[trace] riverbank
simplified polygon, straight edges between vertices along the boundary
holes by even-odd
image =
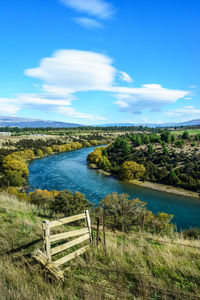
[[[195,198],[200,198],[198,193],[196,192],[190,191],[180,188],[167,185],[162,184],[143,181],[134,180],[130,180],[129,183],[151,189],[168,193],[183,196]]]
[[[112,172],[108,172],[98,168],[96,165],[97,164],[90,163],[92,164],[88,164],[88,168],[89,167],[96,170],[100,173],[104,174],[106,176],[114,176],[110,173]]]
[[[191,191],[180,188],[167,185],[163,184],[150,182],[144,181],[135,180],[134,180],[127,181],[127,182],[134,185],[141,186],[145,188],[152,189],[157,191],[164,192],[181,196],[196,198],[200,198],[199,194],[196,192]],[[108,172],[98,168],[95,164],[88,164],[89,167],[105,175],[106,176],[113,176],[111,172]],[[118,180],[119,180],[117,177],[115,178]]]

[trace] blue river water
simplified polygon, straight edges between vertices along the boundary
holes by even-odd
[[[165,212],[174,215],[174,222],[180,230],[181,229],[192,227],[200,227],[200,199],[190,198],[153,190],[120,181],[110,176],[109,177],[93,169],[88,168],[86,160],[88,154],[93,151],[93,147],[73,151],[46,157],[40,159],[36,159],[29,164],[29,190],[37,189],[58,190],[63,190],[78,191],[86,195],[86,198],[93,203],[96,204],[109,193],[117,192],[118,193],[128,193],[131,197],[138,198],[142,201],[147,202],[147,208],[155,213],[160,212]]]

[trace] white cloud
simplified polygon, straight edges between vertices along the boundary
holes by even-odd
[[[14,99],[4,98],[0,98],[0,115],[16,115],[16,114],[19,110],[20,109],[18,105],[16,104],[18,103],[12,103],[15,102]]]
[[[114,10],[111,4],[103,0],[60,0],[63,4],[79,12],[88,14],[89,15],[94,16],[101,19],[108,19],[112,17],[114,13]]]
[[[52,86],[54,85],[43,84],[42,87],[38,85],[38,87],[37,88],[44,92],[45,92],[55,95],[62,97],[64,97],[68,96],[69,99],[70,95],[72,98],[71,91],[69,89],[62,87]]]
[[[51,94],[21,94],[20,96],[19,94],[16,101],[19,101],[20,105],[27,106],[31,106],[35,105],[36,106],[40,106],[44,105],[49,106],[71,105],[71,99],[66,99],[52,96]]]
[[[86,119],[92,121],[99,121],[106,120],[106,119],[99,116],[98,116],[91,114],[87,114],[81,113],[77,111],[72,107],[58,107],[57,111],[59,112],[57,113],[63,114],[63,115],[68,117],[82,119]]]
[[[60,89],[67,89],[68,93],[74,93],[80,91],[103,90],[108,89],[112,86],[116,73],[116,69],[112,65],[112,60],[105,55],[93,52],[86,51],[70,50],[61,50],[54,53],[52,57],[42,59],[38,68],[27,69],[25,72],[26,75],[42,80],[49,87],[53,86]]]
[[[191,109],[192,110],[196,108],[193,106],[184,106],[184,109]]]
[[[38,68],[29,69],[25,71],[26,75],[42,80],[44,83],[42,87],[45,92],[49,93],[48,96],[52,93],[56,95],[66,95],[69,100],[69,106],[73,98],[73,94],[77,92],[90,91],[104,91],[113,93],[117,100],[115,103],[119,106],[120,111],[132,114],[141,114],[144,110],[159,111],[164,106],[168,104],[175,103],[177,100],[189,95],[189,91],[167,89],[158,84],[147,84],[140,87],[124,87],[116,86],[115,83],[116,76],[120,74],[120,79],[126,82],[131,82],[132,78],[124,71],[117,71],[117,69],[112,66],[112,59],[105,55],[93,52],[73,50],[61,50],[54,53],[52,57],[42,59]],[[76,114],[77,118],[80,115]],[[68,107],[66,111],[69,111]]]
[[[164,114],[167,116],[172,117],[186,117],[190,118],[189,117],[193,118],[200,117],[200,109],[198,109],[193,106],[185,106],[182,108],[176,109],[168,112]]]
[[[52,110],[56,113],[63,115],[66,117],[76,119],[83,119],[91,121],[101,121],[106,119],[100,116],[97,116],[93,114],[87,114],[76,111],[71,105],[71,101],[63,99],[51,98],[51,94],[22,94],[14,98],[0,98],[0,115],[15,115],[20,109],[24,108],[28,109],[28,108],[48,111],[52,111]]]
[[[134,81],[133,80],[130,76],[130,75],[123,71],[119,71],[119,76],[120,80],[130,83]]]
[[[104,118],[90,114],[87,114],[76,111],[72,106],[72,101],[77,100],[74,94],[77,92],[84,91],[100,90],[101,91],[108,90],[112,87],[117,70],[112,65],[112,60],[105,55],[86,51],[68,50],[61,50],[63,51],[58,51],[51,57],[42,59],[38,68],[29,69],[25,71],[25,74],[32,77],[40,79],[43,83],[34,85],[39,91],[38,93],[26,94],[20,94],[12,99],[5,99],[5,103],[1,103],[2,111],[4,106],[4,111],[9,114],[14,113],[23,108],[31,108],[48,111],[53,110],[70,118],[86,119],[91,120],[104,120]]]
[[[193,98],[190,97],[186,97],[183,99],[187,100],[191,100]]]
[[[167,89],[158,84],[149,84],[147,85],[142,85],[141,87],[137,88],[118,87],[114,87],[113,90],[115,93],[114,97],[118,100],[114,103],[118,105],[121,111],[126,112],[133,114],[140,114],[144,111],[148,109],[152,111],[159,111],[164,106],[173,103],[189,94],[188,91],[178,90]]]
[[[41,81],[36,87],[39,92],[30,94],[20,94],[13,99],[0,100],[0,107],[2,111],[8,112],[8,114],[15,114],[20,108],[31,108],[45,110],[45,111],[52,110],[63,115],[73,118],[93,120],[103,120],[102,116],[96,116],[92,114],[82,113],[74,109],[72,105],[73,101],[77,100],[76,95],[77,92],[99,91],[106,92],[113,95],[116,99],[115,103],[119,108],[120,111],[132,114],[140,114],[146,110],[159,111],[164,106],[175,103],[178,100],[190,95],[189,91],[179,90],[167,89],[158,84],[148,84],[137,87],[132,87],[118,86],[116,82],[120,73],[121,80],[129,83],[132,79],[126,72],[117,70],[114,66],[111,58],[104,54],[86,51],[72,50],[60,50],[54,53],[52,57],[47,57],[42,59],[38,67],[25,70],[25,74]],[[176,111],[175,113],[181,113]]]
[[[190,85],[189,87],[190,89],[194,89],[198,87],[195,85]]]
[[[101,28],[103,27],[102,23],[94,19],[82,17],[80,18],[74,18],[74,21],[78,24],[88,29],[96,29]]]

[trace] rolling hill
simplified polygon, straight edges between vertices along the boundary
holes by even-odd
[[[43,127],[64,128],[77,127],[86,126],[80,124],[64,122],[48,120],[31,119],[27,118],[14,117],[0,116],[0,127],[16,127],[23,128],[28,127],[32,128]],[[200,119],[194,119],[196,120],[192,120],[184,122],[180,122],[164,123],[160,124],[146,123],[142,123],[138,124],[134,123],[112,123],[108,124],[98,125],[98,127],[121,126],[145,126],[153,128],[170,127],[192,126],[195,126],[200,125]]]
[[[66,128],[73,127],[78,127],[83,126],[83,125],[72,123],[63,122],[46,120],[31,119],[27,118],[11,117],[0,116],[0,127],[17,127],[21,128],[30,127],[32,128],[41,127]]]
[[[160,127],[173,127],[190,126],[195,126],[200,125],[200,119],[194,119],[196,120],[185,121],[187,122],[182,122],[162,123],[158,124],[148,123],[142,123],[138,124],[134,123],[115,123],[100,125],[101,126],[106,126],[104,127],[111,126],[145,126],[153,128]]]

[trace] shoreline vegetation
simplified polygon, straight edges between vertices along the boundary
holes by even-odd
[[[176,194],[176,195],[189,197],[194,198],[198,198],[199,200],[200,196],[199,193],[191,191],[186,190],[182,188],[175,187],[163,184],[150,182],[137,180],[136,179],[134,180],[126,180],[122,181],[133,185],[141,186],[145,188],[152,189],[158,191],[164,192],[172,194]],[[106,171],[102,169],[99,169],[97,165],[93,163],[90,163],[89,162],[88,167],[94,169],[98,172],[103,174],[106,176],[111,176],[115,178],[116,180],[120,180],[110,172]]]
[[[191,197],[199,198],[200,184],[200,134],[193,136],[189,136],[189,132],[185,131],[180,136],[176,136],[167,130],[163,130],[160,134],[150,133],[138,133],[128,134],[122,137],[118,137],[114,142],[106,147],[99,147],[89,154],[87,158],[88,163],[94,167],[94,165],[106,175],[110,174],[120,180],[152,189],[169,193]]]
[[[78,150],[84,148],[99,146],[104,145],[108,142],[104,139],[102,140],[93,140],[81,142],[77,141],[68,143],[49,144],[44,142],[44,144],[33,148],[23,147],[17,151],[13,150],[6,151],[6,148],[2,151],[4,155],[0,155],[0,176],[1,180],[0,184],[0,188],[15,187],[19,189],[26,187],[27,180],[29,172],[28,167],[28,163],[33,160],[61,153]]]

